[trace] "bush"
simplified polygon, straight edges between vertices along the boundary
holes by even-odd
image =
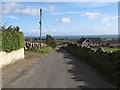
[[[1,27],[2,29],[2,51],[9,52],[16,50],[17,50],[24,47],[25,43],[25,42],[24,38],[23,33],[18,30],[20,28],[16,27],[9,26],[8,28]]]
[[[47,45],[52,47],[53,48],[57,47],[56,46],[55,40],[51,37],[53,36],[47,35],[46,36],[46,43]]]

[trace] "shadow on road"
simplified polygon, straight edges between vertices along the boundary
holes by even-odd
[[[71,65],[72,67],[66,71],[72,74],[71,80],[72,79],[73,79],[77,82],[80,82],[80,85],[76,86],[78,88],[84,88],[82,89],[89,88],[110,88],[110,89],[114,87],[112,85],[105,82],[97,73],[94,69],[90,67],[82,61],[79,59],[70,54],[65,50],[60,48],[60,49],[57,50],[57,52],[61,52],[63,55],[63,56],[66,60],[65,64]]]
[[[67,60],[67,62],[65,62],[66,64],[72,65],[73,67],[67,70],[70,73],[72,74],[72,76],[71,79],[74,79],[76,81],[80,82],[80,81],[84,83],[79,86],[75,86],[79,88],[80,87],[80,88],[85,86],[85,82],[83,82],[83,77],[86,77],[79,73],[84,73],[80,70],[79,64],[80,62],[78,61],[78,59],[76,58],[77,57],[71,56],[66,52],[66,50],[62,49],[61,48],[57,50],[57,52],[62,52],[63,53],[63,57]],[[67,59],[68,59],[68,60]],[[76,60],[75,60],[76,59]]]

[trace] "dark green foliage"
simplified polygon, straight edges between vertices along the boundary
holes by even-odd
[[[47,35],[46,38],[46,43],[47,45],[52,47],[53,48],[57,47],[56,46],[55,40],[51,37],[53,36]]]
[[[2,28],[0,26],[0,51],[2,51]]]
[[[110,53],[104,52],[99,49],[95,52],[96,51],[94,51],[89,48],[83,47],[79,47],[74,44],[70,44],[66,49],[73,54],[81,59],[82,59],[87,63],[93,67],[94,67],[111,81],[111,83],[112,83],[116,86],[120,88],[120,51],[115,51],[112,53]]]
[[[16,27],[9,26],[8,28],[2,27],[1,26],[2,30],[2,51],[10,52],[24,47],[25,43],[24,37],[22,32],[19,31],[20,28],[18,26]]]

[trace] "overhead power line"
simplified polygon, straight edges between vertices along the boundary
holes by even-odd
[[[46,29],[46,30],[48,33],[49,34],[50,34],[47,24],[43,15],[43,21],[45,25]]]

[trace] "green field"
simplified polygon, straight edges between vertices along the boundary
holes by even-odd
[[[104,52],[108,52],[113,51],[113,52],[119,50],[120,50],[120,48],[114,48],[104,47],[102,48],[106,51]]]

